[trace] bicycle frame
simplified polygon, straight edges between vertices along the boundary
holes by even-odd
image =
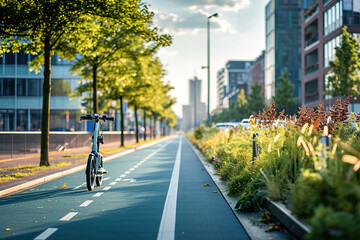
[[[99,167],[99,162],[101,161],[102,157],[102,156],[99,152],[99,147],[100,143],[98,142],[99,132],[99,125],[101,124],[99,121],[99,119],[95,119],[94,129],[93,136],[92,150],[91,153],[92,154],[95,156],[95,171],[96,173]]]

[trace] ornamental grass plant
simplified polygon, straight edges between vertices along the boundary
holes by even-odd
[[[216,166],[220,178],[228,183],[229,194],[238,196],[237,209],[244,211],[255,211],[260,209],[264,198],[281,201],[296,215],[311,224],[313,230],[307,238],[314,239],[352,239],[352,229],[336,220],[328,217],[320,221],[319,219],[327,213],[331,216],[341,218],[345,221],[351,221],[354,229],[360,229],[360,177],[357,171],[360,167],[360,137],[358,119],[358,115],[347,113],[348,99],[335,101],[332,109],[326,115],[322,102],[317,109],[301,107],[297,116],[286,116],[282,113],[278,114],[273,103],[256,118],[251,118],[252,125],[249,130],[240,128],[227,131],[221,131],[215,128],[209,128],[201,127],[201,138],[195,138],[193,131],[186,135],[203,153],[207,161],[211,162]],[[254,140],[257,146],[258,154],[253,162],[253,136],[256,132],[258,134]],[[327,138],[330,143],[330,147],[323,144]]]

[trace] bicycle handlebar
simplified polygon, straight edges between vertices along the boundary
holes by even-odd
[[[80,116],[80,120],[103,120],[105,122],[106,120],[113,121],[114,119],[114,117],[107,117],[106,115],[100,116],[98,114],[94,114],[94,116],[90,115],[92,114],[88,114],[85,116]]]

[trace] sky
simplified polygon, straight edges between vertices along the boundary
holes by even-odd
[[[219,18],[210,18],[210,109],[216,109],[216,75],[217,71],[224,67],[228,60],[255,60],[265,48],[265,7],[269,0],[147,0],[146,3],[150,5],[150,8],[155,14],[152,24],[162,30],[160,32],[170,34],[173,38],[173,42],[171,46],[163,48],[159,51],[158,55],[167,73],[164,79],[165,82],[169,82],[175,89],[169,93],[178,100],[173,109],[178,116],[182,117],[182,105],[189,105],[189,79],[193,79],[195,75],[202,80],[202,94],[201,101],[207,103],[207,69],[202,69],[202,67],[207,65],[207,17],[215,13],[219,13]]]

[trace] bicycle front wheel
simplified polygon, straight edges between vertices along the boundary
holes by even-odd
[[[96,176],[95,169],[95,159],[94,155],[89,155],[88,162],[87,161],[86,176],[86,181],[88,190],[91,191],[94,189],[95,181],[95,174]]]
[[[99,174],[97,174],[96,179],[96,186],[101,186],[103,181],[103,173]],[[103,163],[102,158],[100,164],[99,168],[103,168]]]

